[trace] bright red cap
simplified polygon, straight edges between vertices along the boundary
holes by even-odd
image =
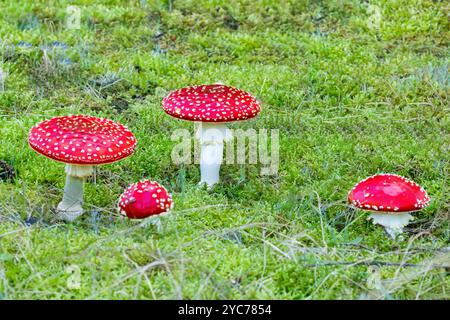
[[[357,184],[350,192],[348,196],[348,201],[354,206],[361,209],[383,212],[407,212],[420,210],[428,205],[430,199],[425,190],[416,183],[404,177],[394,174],[379,174],[367,178]]]
[[[121,213],[132,219],[141,219],[156,215],[158,215],[168,211],[173,208],[173,201],[171,196],[164,187],[158,183],[153,181],[145,180],[130,185],[121,196],[119,202],[119,206]]]
[[[246,92],[235,88],[219,84],[203,85],[186,87],[172,92],[163,99],[163,108],[166,113],[177,118],[191,121],[212,122],[226,122],[250,119],[259,114],[261,108],[259,103],[253,96]]]
[[[136,140],[134,136],[128,128],[121,124],[108,119],[100,118],[84,115],[70,115],[66,116],[56,117],[42,122],[33,127],[30,131],[28,139],[30,146],[39,153],[54,160],[70,164],[89,165],[95,165],[115,162],[124,158],[132,154],[136,145]]]

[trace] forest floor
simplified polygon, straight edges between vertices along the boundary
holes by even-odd
[[[56,2],[10,1],[0,3],[0,293],[1,299],[450,299],[450,229],[450,209],[449,6],[445,1],[339,1],[228,1],[225,6],[222,1],[95,1],[75,1],[75,9]],[[262,112],[255,119],[232,124],[232,129],[279,130],[279,166],[276,175],[261,175],[262,164],[222,165],[220,183],[210,190],[198,187],[199,168],[198,164],[176,165],[171,160],[171,151],[178,142],[170,138],[175,129],[185,128],[194,134],[194,124],[174,119],[163,112],[162,99],[172,90],[189,85],[219,82],[251,92],[261,102]],[[65,178],[64,166],[32,151],[26,140],[30,128],[43,119],[70,114],[88,114],[112,119],[127,125],[139,140],[134,154],[123,161],[99,167],[95,178],[85,183],[85,214],[72,224],[54,221],[55,208],[62,196]],[[367,220],[368,214],[349,207],[346,200],[348,191],[361,179],[380,172],[396,173],[412,179],[425,188],[432,199],[428,207],[414,214],[415,219],[398,239],[392,241],[380,227]],[[127,185],[145,178],[161,182],[174,196],[175,210],[161,218],[162,228],[158,229],[148,220],[136,222],[122,218],[116,211],[117,200]]]

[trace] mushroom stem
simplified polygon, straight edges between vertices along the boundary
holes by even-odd
[[[396,236],[402,233],[404,227],[414,218],[408,212],[396,214],[376,213],[375,212],[370,214],[370,218],[372,219],[374,224],[378,224],[384,227],[387,233],[395,240]]]
[[[219,123],[205,122],[200,124],[196,134],[197,139],[200,141],[201,147],[200,163],[201,179],[200,184],[206,183],[209,189],[210,188],[219,181],[219,175],[220,169],[223,159],[223,146],[224,142],[232,138],[231,132],[227,127],[225,123]]]
[[[86,176],[90,176],[93,172],[93,166],[85,165],[84,166],[78,165],[74,165],[68,164],[65,169],[66,173],[66,181],[64,189],[64,193],[62,201],[58,204],[57,209],[58,214],[60,218],[66,221],[73,221],[83,213],[83,207],[82,209],[83,199],[83,184]]]
[[[163,230],[162,221],[161,223],[161,218],[160,216],[156,216],[156,218],[155,216],[151,222],[154,226],[155,225],[157,232],[161,233]]]

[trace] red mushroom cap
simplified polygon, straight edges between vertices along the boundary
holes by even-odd
[[[165,187],[154,181],[145,180],[130,185],[121,196],[119,202],[119,206],[121,213],[132,219],[141,219],[167,212],[173,207],[173,203],[172,196],[166,191]]]
[[[416,183],[404,177],[394,174],[378,174],[367,178],[355,185],[348,195],[348,202],[358,208],[365,210],[371,210],[381,212],[389,212],[394,213],[416,211],[428,206],[430,199],[425,190]]]
[[[253,96],[246,92],[232,87],[219,84],[190,86],[172,92],[163,99],[163,108],[166,113],[177,118],[191,121],[212,122],[226,122],[250,119],[254,117],[260,112],[261,108],[259,103]]]
[[[33,127],[30,131],[28,141],[31,147],[39,153],[54,160],[70,164],[89,165],[94,165],[110,163],[117,161],[131,155],[134,151],[136,144],[136,140],[134,136],[126,126],[108,119],[100,118],[84,115],[70,115],[66,116],[56,117],[42,122]]]

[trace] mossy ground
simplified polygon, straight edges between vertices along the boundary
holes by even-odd
[[[448,299],[450,295],[449,269],[417,267],[449,260],[450,173],[449,42],[448,4],[444,1],[329,1],[240,1],[95,1],[73,1],[81,10],[81,29],[67,29],[65,2],[7,1],[0,4],[1,67],[4,90],[0,96],[0,296],[5,299],[44,298],[171,299],[175,298],[210,299],[341,299],[345,298]],[[194,127],[163,114],[160,101],[171,90],[188,85],[220,81],[254,93],[264,108],[257,120],[234,124],[232,128],[280,129],[280,164],[278,176],[260,176],[260,165],[223,165],[220,184],[212,191],[197,188],[199,165],[173,165],[170,155],[175,142],[169,138],[174,129]],[[72,224],[53,222],[53,211],[61,197],[64,184],[64,166],[35,153],[27,146],[27,133],[35,123],[54,116],[80,113],[107,117],[128,125],[139,141],[135,154],[124,161],[100,167],[95,181],[89,181],[85,187],[86,215]],[[366,220],[367,215],[346,206],[346,193],[357,181],[378,172],[392,172],[411,178],[426,188],[432,199],[431,206],[418,213],[401,240],[391,241],[382,230]],[[151,224],[120,219],[115,207],[119,196],[127,185],[145,177],[161,182],[174,194],[175,210],[163,218],[160,232]],[[55,41],[68,45],[56,45],[44,52],[43,48]],[[71,285],[80,278],[80,287]]]

